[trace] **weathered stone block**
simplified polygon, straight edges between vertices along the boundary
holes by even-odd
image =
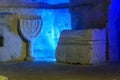
[[[13,14],[4,14],[0,13],[1,14],[0,17],[0,30],[1,28],[0,32],[0,36],[1,35],[3,39],[1,39],[1,42],[3,46],[1,47],[0,48],[0,62],[13,61],[19,61],[24,60],[24,59],[25,55],[26,55],[25,52],[26,54],[26,46],[24,42],[18,34],[17,23],[17,19],[15,15]],[[23,54],[24,54],[25,54],[24,56]]]
[[[62,32],[60,37],[58,45],[56,51],[56,60],[60,62],[72,63],[89,64],[93,64],[103,62],[106,60],[106,53],[105,55],[106,49],[106,30],[104,29],[105,30],[93,29],[89,29],[84,31],[82,30],[66,30]]]

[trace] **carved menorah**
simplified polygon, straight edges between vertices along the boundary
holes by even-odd
[[[21,34],[21,35],[28,43],[28,50],[26,56],[26,60],[31,61],[34,59],[32,55],[33,55],[33,47],[34,39],[37,38],[37,37],[39,34],[41,30],[42,24],[42,20],[40,16],[39,17],[35,18],[37,17],[28,17],[24,18],[24,17],[19,20],[19,30]]]

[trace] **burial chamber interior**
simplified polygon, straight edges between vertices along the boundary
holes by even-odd
[[[28,14],[41,15],[41,16],[43,20],[43,24],[41,32],[37,39],[35,41],[33,45],[34,47],[34,52],[33,56],[34,56],[36,61],[43,60],[48,60],[46,61],[52,60],[50,61],[55,61],[55,50],[58,43],[61,32],[61,31],[66,30],[75,30],[86,29],[90,28],[91,29],[96,28],[101,29],[106,27],[107,22],[110,23],[113,21],[110,22],[110,20],[114,19],[108,18],[109,15],[108,10],[110,4],[109,0],[103,1],[102,3],[102,0],[94,1],[96,0],[91,1],[87,0],[84,1],[80,0],[56,0],[58,1],[52,0],[38,0],[32,1],[34,0],[29,0],[27,1],[23,0],[21,1],[33,4],[32,7],[34,7],[34,3],[35,4],[37,3],[42,4],[42,7],[43,8],[37,7],[35,6],[35,8],[31,9],[31,8],[26,9],[22,8],[17,8],[16,10],[15,6],[11,8],[0,9],[0,12],[9,12],[21,14]],[[0,39],[0,43],[3,43],[4,39],[2,36]],[[116,46],[115,44],[119,43],[115,41],[112,45]],[[118,32],[117,31],[116,28],[113,32],[114,33]],[[112,4],[118,4],[114,2],[116,1],[112,1]],[[114,36],[116,40],[119,38]],[[85,16],[88,15],[85,13],[89,13],[89,16]],[[81,4],[82,3],[83,3],[82,7],[80,6]],[[0,44],[2,47],[3,45],[4,44]],[[112,34],[113,33],[109,34],[111,36]],[[109,54],[112,55],[112,54],[113,53]],[[44,4],[41,3],[46,3]],[[111,10],[112,12],[112,7]],[[99,24],[94,24],[97,23]],[[109,24],[112,25],[114,24]],[[115,50],[110,50],[113,51]],[[78,4],[79,2],[80,4]],[[47,5],[47,9],[46,7]],[[95,13],[95,17],[94,15]],[[112,28],[111,26],[110,28]],[[90,16],[91,15],[93,16]],[[110,43],[111,45],[111,42]]]

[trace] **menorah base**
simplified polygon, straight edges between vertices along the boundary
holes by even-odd
[[[23,60],[28,61],[33,61],[35,59],[32,57],[27,57]]]

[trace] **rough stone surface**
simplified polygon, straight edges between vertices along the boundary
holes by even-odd
[[[106,53],[105,55],[106,51],[106,29],[101,30],[97,29],[89,29],[87,30],[66,30],[62,32],[60,37],[58,45],[56,51],[56,60],[60,62],[72,63],[89,64],[93,64],[103,62],[106,60]]]
[[[8,77],[0,75],[0,80],[8,80]]]
[[[27,53],[23,50],[26,49],[24,43],[18,34],[17,27],[17,20],[15,15],[13,14],[5,14],[1,15],[3,17],[0,17],[0,24],[1,30],[1,34],[3,37],[4,38],[3,45],[4,46],[0,47],[0,62],[9,61],[15,61],[22,60],[24,59],[23,52],[25,53]]]
[[[88,3],[88,5],[84,6],[79,6],[79,5],[76,7],[71,7],[70,9],[72,24],[72,29],[77,30],[83,29],[87,29],[91,28],[89,29],[93,28],[91,29],[96,28],[103,28],[105,27],[108,20],[108,13],[110,2],[110,0],[70,0],[71,4],[75,5],[84,3]]]

